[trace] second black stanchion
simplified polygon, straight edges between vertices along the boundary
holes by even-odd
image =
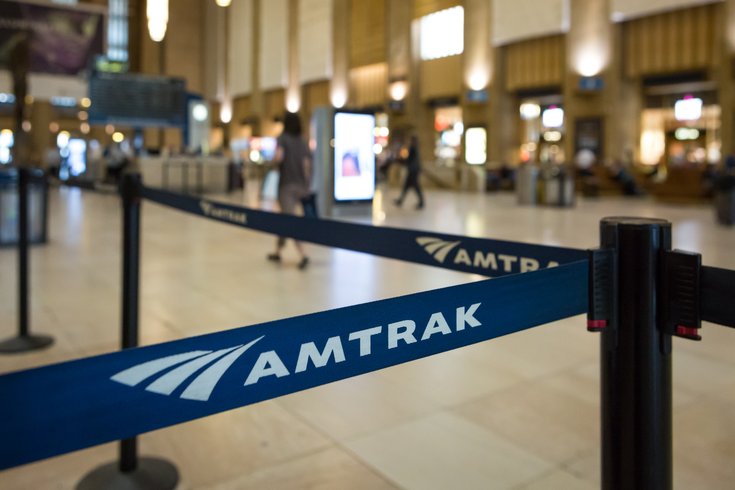
[[[122,349],[137,347],[139,340],[138,327],[139,309],[140,233],[140,216],[142,180],[139,174],[128,174],[123,176],[121,191],[123,214],[123,241],[122,280],[123,284],[121,345]],[[179,480],[178,471],[174,465],[167,461],[159,458],[139,457],[137,449],[137,437],[120,441],[119,461],[106,464],[97,468],[84,477],[77,487],[78,490],[174,490]]]
[[[17,234],[18,266],[18,332],[17,336],[0,342],[0,354],[10,354],[27,352],[50,347],[53,343],[53,338],[45,335],[33,335],[30,331],[30,306],[29,261],[30,227],[29,190],[30,170],[21,166],[18,170],[18,182],[17,193],[18,197],[17,214],[18,230]]]

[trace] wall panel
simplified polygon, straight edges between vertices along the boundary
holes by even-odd
[[[717,2],[718,0],[641,0],[611,0],[611,10],[613,19],[618,20],[624,20],[667,11]]]
[[[187,82],[187,88],[191,91],[201,93],[204,89],[202,64],[204,59],[204,38],[203,34],[204,24],[203,20],[205,16],[204,4],[196,0],[181,0],[177,2],[178,8],[172,8],[169,12],[169,23],[165,40],[166,58],[167,62],[166,70],[168,75],[185,78]]]
[[[277,89],[275,90],[271,90],[264,93],[264,119],[271,119],[279,117],[282,117],[285,110],[285,89]]]
[[[722,4],[711,4],[703,6],[678,10],[632,20],[625,23],[623,27],[625,74],[630,77],[662,75],[673,73],[708,69],[714,67],[720,57],[719,46],[716,38],[718,18],[722,13]]]
[[[554,35],[515,43],[505,47],[506,51],[507,74],[506,84],[508,91],[515,91],[549,87],[562,86],[565,66],[565,35]]]
[[[302,84],[310,82],[328,79],[332,76],[333,68],[333,34],[332,30],[333,14],[333,0],[299,0],[298,23],[299,77]]]
[[[419,18],[429,14],[435,12],[457,6],[461,6],[463,2],[460,0],[414,0],[414,18]]]
[[[253,9],[253,0],[234,0],[229,8],[228,29],[229,36],[228,43],[228,56],[227,75],[229,94],[233,97],[250,94],[253,86],[253,52],[254,48]]]
[[[265,90],[286,87],[288,80],[288,0],[268,0],[260,2],[260,23],[259,64],[259,80],[261,89]]]
[[[495,0],[492,7],[492,41],[494,45],[503,45],[520,40],[533,38],[566,32],[569,21],[568,0]]]
[[[420,92],[422,100],[428,100],[446,97],[457,97],[461,95],[462,89],[462,56],[452,56],[434,60],[422,61],[420,71]]]
[[[383,62],[387,61],[386,30],[386,12],[387,0],[351,0],[350,5],[350,67],[354,68]]]
[[[387,63],[380,63],[358,68],[353,68],[350,72],[350,105],[358,107],[378,106],[384,104],[387,96],[387,92],[388,70]]]

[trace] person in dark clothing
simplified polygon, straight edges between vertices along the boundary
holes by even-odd
[[[311,173],[311,156],[307,144],[303,139],[300,119],[298,114],[288,112],[285,116],[283,133],[278,139],[275,160],[279,165],[280,174],[278,190],[278,200],[282,213],[295,215],[297,206],[310,193]],[[281,262],[281,251],[285,245],[286,237],[278,237],[276,251],[267,257],[270,261]],[[294,241],[301,258],[299,265],[299,269],[305,269],[310,262],[300,241]]]
[[[410,141],[410,145],[407,158],[402,161],[407,167],[408,172],[403,187],[400,197],[393,202],[398,206],[401,206],[409,189],[413,189],[417,194],[419,201],[416,209],[422,209],[424,206],[424,199],[420,184],[421,163],[420,161],[418,143],[418,137],[413,135]]]

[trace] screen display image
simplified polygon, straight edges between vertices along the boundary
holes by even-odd
[[[0,67],[8,67],[12,65],[13,53],[18,49],[27,49],[27,62],[31,72],[66,75],[76,75],[87,69],[90,61],[104,52],[105,16],[103,12],[79,7],[58,6],[24,2],[0,0]],[[21,47],[24,42],[28,43],[26,48]]]
[[[465,159],[468,164],[475,165],[482,165],[486,163],[487,157],[487,133],[485,128],[481,127],[473,127],[467,129],[465,135]]]
[[[76,138],[70,139],[67,147],[69,152],[67,160],[70,172],[72,176],[78,176],[86,171],[87,153],[87,144],[84,139]]]
[[[375,155],[374,151],[375,137],[375,117],[370,114],[339,112],[334,115],[334,199],[339,202],[356,201],[369,201],[373,199],[375,192]]]
[[[184,126],[188,115],[186,84],[185,80],[179,78],[131,73],[121,74],[113,73],[93,72],[89,80],[89,96],[94,102],[89,110],[89,122],[93,124],[118,124],[136,127],[147,127]]]
[[[276,138],[270,137],[261,137],[260,140],[260,152],[264,161],[269,162],[275,159],[276,150],[277,146],[277,142]]]

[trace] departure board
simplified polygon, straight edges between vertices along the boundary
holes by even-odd
[[[130,73],[108,73],[95,71],[91,75],[89,85],[89,94],[92,104],[89,110],[89,121],[93,124],[115,124],[133,127],[149,127],[182,126],[186,124],[187,102],[186,84],[183,79]]]

